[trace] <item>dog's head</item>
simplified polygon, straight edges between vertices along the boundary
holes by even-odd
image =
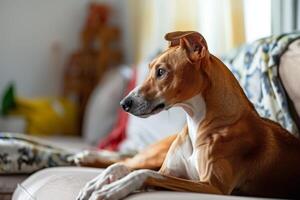
[[[165,35],[165,39],[170,42],[169,48],[153,60],[149,65],[149,75],[142,85],[137,87],[123,99],[120,103],[124,110],[134,115],[141,117],[146,117],[183,102],[202,92],[205,87],[207,78],[206,71],[202,68],[205,68],[205,59],[207,59],[209,54],[206,42],[202,35],[197,32],[191,31],[185,32],[173,32]]]

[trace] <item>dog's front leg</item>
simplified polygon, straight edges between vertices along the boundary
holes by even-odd
[[[93,192],[90,198],[90,200],[105,200],[103,199],[115,200],[122,199],[127,196],[131,193],[142,188],[147,178],[152,177],[158,179],[162,178],[164,177],[155,171],[144,169],[140,170],[137,170],[132,172],[126,176],[119,180],[112,183],[104,186],[100,189]]]
[[[131,193],[144,187],[151,186],[168,189],[175,191],[199,192],[203,193],[218,194],[222,194],[222,192],[215,187],[205,183],[195,182],[189,180],[181,179],[173,177],[163,175],[155,171],[149,170],[136,170],[123,178],[110,184],[104,186],[100,189],[93,192],[89,200],[101,200],[105,199],[116,200],[121,199],[127,196]]]
[[[100,175],[88,182],[81,190],[77,198],[77,200],[88,200],[93,192],[99,190],[104,186],[120,179],[130,173],[130,169],[124,165],[118,163],[110,166],[101,173],[100,174]]]

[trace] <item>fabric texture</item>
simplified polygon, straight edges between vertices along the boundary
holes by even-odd
[[[55,167],[57,168],[45,169],[40,171],[36,173],[31,176],[21,184],[21,187],[18,187],[14,193],[12,200],[30,200],[34,199],[49,200],[74,200],[85,183],[92,179],[101,173],[102,169],[88,168],[60,167]],[[166,200],[164,199],[180,200],[182,199],[189,200],[197,199],[206,200],[252,200],[250,199],[257,200],[262,198],[238,197],[223,195],[213,195],[197,193],[187,192],[178,192],[156,191],[154,192],[144,192],[131,195],[124,199],[141,200],[145,199],[158,200]]]
[[[69,166],[73,163],[67,158],[73,154],[65,150],[47,145],[34,138],[27,135],[20,134],[6,133],[0,133],[0,174],[18,174],[31,173],[44,168],[58,166]]]
[[[296,109],[298,118],[296,117],[295,117],[297,121],[298,127],[300,127],[300,39],[298,39],[289,45],[289,46],[286,52],[281,56],[280,61],[279,73],[285,89],[292,102],[295,109]]]
[[[32,175],[18,186],[13,195],[12,199],[17,200],[28,200],[37,199],[45,200],[49,199],[62,200],[75,199],[80,190],[85,184],[87,182],[98,175],[102,170],[94,168],[74,167],[56,167],[38,171]]]
[[[281,55],[285,52],[291,42],[292,42],[300,37],[299,31],[294,33],[286,34],[264,38],[243,46],[232,54],[224,57],[223,60],[239,81],[247,96],[254,105],[260,116],[273,120],[279,123],[293,134],[298,137],[298,130],[290,114],[288,105],[287,97],[279,76],[279,64]]]

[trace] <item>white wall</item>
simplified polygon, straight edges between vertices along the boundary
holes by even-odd
[[[62,82],[63,67],[67,57],[72,51],[78,47],[79,41],[79,33],[86,15],[86,7],[89,0],[69,0],[65,1],[57,0],[42,1],[38,0],[0,0],[0,94],[9,81],[14,81],[17,86],[18,94],[24,96],[46,96],[59,94]]]

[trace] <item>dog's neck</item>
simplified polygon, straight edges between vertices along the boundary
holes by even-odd
[[[186,114],[188,130],[191,141],[194,147],[197,136],[197,133],[199,125],[204,118],[206,114],[206,107],[205,102],[201,94],[198,94],[192,98],[182,103],[181,103],[177,105],[181,107],[185,110]]]
[[[202,126],[207,126],[209,123],[212,128],[211,124],[215,124],[218,126],[226,126],[234,123],[241,118],[243,114],[250,112],[256,113],[256,112],[253,106],[247,98],[244,92],[240,86],[237,80],[230,71],[219,59],[212,55],[211,54],[206,64],[208,66],[200,66],[203,67],[207,67],[210,81],[210,86],[206,90],[203,96],[206,106],[206,115]]]
[[[219,127],[229,125],[235,123],[243,114],[246,109],[253,110],[253,107],[247,99],[237,81],[223,63],[215,57],[211,55],[205,64],[207,66],[200,66],[209,68],[208,75],[209,73],[209,79],[211,83],[202,95],[201,92],[188,100],[177,105],[185,110],[187,117],[187,123],[190,137],[193,147],[200,136],[201,132],[209,132],[209,130]]]

